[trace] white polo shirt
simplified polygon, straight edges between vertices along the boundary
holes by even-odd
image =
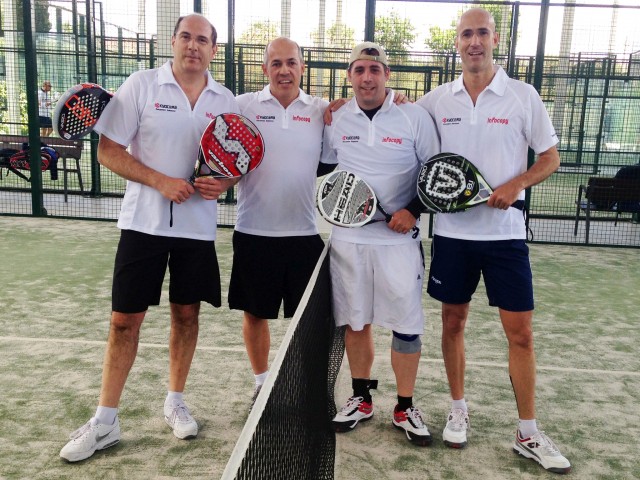
[[[317,235],[315,200],[316,174],[322,148],[322,137],[324,128],[323,113],[328,105],[328,101],[309,96],[300,89],[298,98],[285,109],[271,93],[268,84],[262,91],[240,95],[237,99],[242,114],[254,122],[263,136],[265,144],[265,155],[259,167],[241,179],[238,185],[238,210],[235,230],[249,234],[276,237]]]
[[[527,171],[527,157],[529,145],[538,155],[557,144],[557,137],[541,98],[531,85],[509,78],[501,67],[495,66],[495,75],[490,85],[478,96],[475,106],[465,88],[462,76],[452,82],[440,86],[415,102],[426,109],[434,120],[440,135],[442,151],[460,154],[472,162],[491,186],[495,188]],[[503,210],[489,207],[483,204],[462,212],[436,215],[434,233],[446,237],[471,240],[489,240],[526,239],[525,222],[521,211],[514,208]],[[524,190],[519,197],[524,200]]]
[[[417,193],[417,177],[421,164],[440,150],[437,132],[431,118],[420,108],[410,103],[398,105],[393,104],[394,94],[391,90],[380,110],[370,120],[353,98],[333,115],[332,125],[326,127],[322,162],[327,163],[338,163],[338,169],[348,170],[360,176],[371,186],[385,211],[391,214],[407,206]],[[333,227],[332,238],[353,243],[389,245],[412,242],[412,232],[402,235],[389,229],[385,222],[378,222],[358,228]]]
[[[221,113],[239,111],[235,98],[230,91],[213,80],[210,74],[206,71],[207,83],[193,110],[187,97],[174,78],[169,60],[161,68],[135,72],[123,83],[107,106],[95,128],[97,132],[122,145],[130,147],[130,152],[137,160],[155,170],[175,178],[189,178],[193,172],[202,133],[212,118]],[[173,227],[170,227],[170,202],[155,189],[128,180],[117,227],[154,235],[189,238],[201,240],[214,240],[216,236],[217,214],[217,202],[203,199],[196,191],[185,203],[173,205]]]

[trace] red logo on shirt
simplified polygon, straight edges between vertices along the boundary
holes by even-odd
[[[395,138],[389,137],[385,137],[382,139],[382,143],[389,143],[402,144],[402,138]]]
[[[509,121],[509,119],[507,118],[502,118],[491,117],[487,118],[487,123],[492,124],[501,124],[508,125]]]
[[[294,115],[292,118],[293,121],[303,122],[310,123],[311,121],[310,117],[303,117],[298,115]]]

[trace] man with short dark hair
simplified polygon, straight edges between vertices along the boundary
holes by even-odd
[[[169,295],[171,318],[168,391],[164,404],[164,418],[176,437],[185,439],[197,436],[198,426],[182,397],[197,342],[201,300],[219,308],[221,304],[220,276],[215,247],[217,211],[217,199],[234,181],[207,177],[197,178],[193,185],[186,180],[193,171],[193,163],[198,153],[199,140],[210,119],[221,113],[239,111],[233,94],[211,78],[208,68],[217,51],[214,26],[203,15],[193,14],[180,18],[172,39],[173,59],[157,69],[135,72],[120,87],[105,110],[95,130],[101,134],[98,152],[99,162],[128,181],[118,222],[122,232],[116,255],[113,281],[111,326],[105,353],[99,404],[95,414],[85,425],[71,434],[71,440],[61,449],[60,456],[71,462],[80,461],[120,441],[118,407],[128,374],[136,357],[140,328],[149,306],[159,304],[164,276],[168,265],[170,274]],[[170,206],[174,202],[172,227]]]
[[[353,394],[332,421],[336,432],[346,432],[373,416],[373,403],[370,390],[376,387],[377,381],[370,379],[374,353],[372,329],[373,324],[392,330],[391,361],[396,380],[398,403],[393,411],[392,424],[404,432],[409,441],[421,446],[430,445],[432,438],[420,411],[412,402],[421,349],[421,335],[425,328],[421,301],[424,269],[421,241],[413,234],[421,209],[416,190],[417,175],[422,163],[440,151],[434,123],[423,110],[412,104],[394,105],[395,91],[385,88],[390,76],[388,57],[381,46],[370,41],[355,46],[351,53],[347,75],[356,96],[333,114],[331,125],[326,127],[322,161],[338,163],[338,169],[347,170],[363,178],[374,190],[381,204],[392,216],[390,223],[378,222],[358,228],[333,227],[330,253],[333,311],[337,326],[346,325],[345,343],[352,379]]]

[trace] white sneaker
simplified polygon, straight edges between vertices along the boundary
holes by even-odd
[[[102,424],[98,423],[97,418],[92,418],[84,425],[69,435],[71,440],[61,449],[60,456],[70,462],[77,462],[89,458],[94,454],[96,450],[102,450],[117,444],[120,440],[120,430],[118,417],[116,416],[114,424],[110,425]]]
[[[432,442],[432,437],[428,429],[423,420],[422,413],[417,407],[413,406],[405,410],[399,410],[397,405],[394,410],[393,420],[392,422],[395,427],[404,431],[408,439],[413,443],[420,446],[429,446]]]
[[[443,432],[443,441],[446,446],[453,448],[464,448],[467,444],[467,438],[466,431],[470,428],[470,424],[468,412],[457,408],[452,410],[449,414],[446,425]]]
[[[373,417],[373,407],[372,402],[365,402],[362,396],[357,397],[350,397],[342,408],[333,419],[332,422],[335,432],[340,433],[346,432],[354,429],[359,422],[368,420]]]
[[[198,432],[198,427],[197,423],[191,415],[186,405],[182,402],[172,405],[164,405],[164,415],[166,423],[171,427],[175,436],[181,439],[187,439],[196,437]]]
[[[529,438],[522,439],[518,430],[513,448],[514,452],[536,461],[544,468],[550,472],[565,474],[570,472],[571,468],[570,462],[562,455],[557,447],[545,433],[541,431],[537,432]]]

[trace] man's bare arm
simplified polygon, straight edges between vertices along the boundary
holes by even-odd
[[[539,154],[538,160],[524,173],[514,178],[508,182],[496,188],[494,192],[488,200],[487,205],[492,207],[506,210],[511,204],[517,200],[521,191],[532,186],[540,183],[546,179],[557,170],[560,164],[560,156],[555,146]]]
[[[143,164],[128,153],[125,146],[121,145],[105,136],[101,134],[98,149],[98,159],[99,163],[123,178],[146,185],[157,190],[166,198],[178,204],[188,199],[195,191],[193,186],[184,179],[176,178],[168,176]]]

